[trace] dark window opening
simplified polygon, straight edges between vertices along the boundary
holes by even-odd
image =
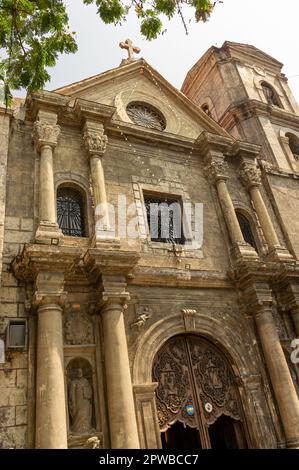
[[[69,236],[82,237],[86,236],[84,214],[84,207],[83,198],[82,194],[78,191],[72,188],[68,187],[60,187],[57,191],[57,222],[63,233],[65,235]]]
[[[257,247],[248,219],[242,214],[240,212],[236,212],[237,217],[241,230],[245,242],[249,244],[257,251]]]
[[[147,218],[151,240],[157,242],[176,244],[185,244],[185,238],[183,233],[182,212],[182,207],[181,200],[167,196],[162,196],[144,195],[144,199]]]
[[[265,82],[262,83],[262,88],[268,104],[280,107],[281,108],[282,107],[276,92],[270,85]]]
[[[299,138],[293,134],[291,133],[287,133],[286,136],[289,140],[289,146],[293,154],[295,159],[299,161]]]
[[[213,117],[212,116],[209,106],[207,104],[203,104],[205,105],[202,105],[202,109],[209,117]]]

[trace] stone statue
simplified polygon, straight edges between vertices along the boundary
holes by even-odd
[[[83,375],[82,368],[77,368],[77,377],[71,381],[69,388],[69,408],[71,419],[71,432],[78,434],[83,434],[89,432],[92,428],[92,390],[91,386],[89,382]]]

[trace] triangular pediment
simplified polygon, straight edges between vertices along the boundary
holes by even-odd
[[[55,90],[55,92],[70,97],[73,102],[78,98],[115,107],[116,112],[112,119],[121,120],[132,124],[132,122],[126,111],[127,105],[132,102],[145,103],[155,108],[164,116],[166,123],[166,132],[191,138],[196,138],[204,131],[227,136],[227,132],[205,113],[188,99],[185,95],[174,87],[144,60],[140,59],[89,78]]]
[[[223,48],[229,50],[230,56],[236,58],[247,61],[251,63],[259,63],[267,68],[273,68],[279,73],[283,67],[282,63],[272,57],[268,54],[252,45],[226,41],[223,46]]]

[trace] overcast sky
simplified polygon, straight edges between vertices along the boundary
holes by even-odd
[[[223,4],[217,6],[209,22],[203,24],[193,22],[189,24],[189,35],[185,34],[183,26],[179,18],[166,22],[167,32],[156,40],[150,42],[143,39],[139,32],[139,26],[134,13],[122,26],[104,25],[95,13],[94,6],[83,6],[83,0],[66,0],[72,30],[76,32],[79,51],[74,55],[60,57],[58,65],[51,70],[52,80],[45,88],[49,90],[80,80],[118,66],[127,53],[119,48],[118,43],[129,37],[142,49],[140,55],[155,68],[176,87],[180,88],[187,72],[208,48],[213,45],[220,47],[225,40],[251,44],[266,52],[285,64],[283,71],[289,78],[289,83],[298,102],[299,96],[298,24],[299,12],[299,0],[223,0]],[[191,10],[187,9],[186,14],[187,20],[191,15]]]

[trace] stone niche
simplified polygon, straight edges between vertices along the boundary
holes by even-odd
[[[69,448],[100,448],[102,444],[102,434],[99,430],[98,402],[97,393],[96,378],[93,365],[92,354],[86,352],[78,356],[74,357],[76,351],[72,351],[72,355],[66,358],[66,385],[67,403],[68,425],[68,444]]]

